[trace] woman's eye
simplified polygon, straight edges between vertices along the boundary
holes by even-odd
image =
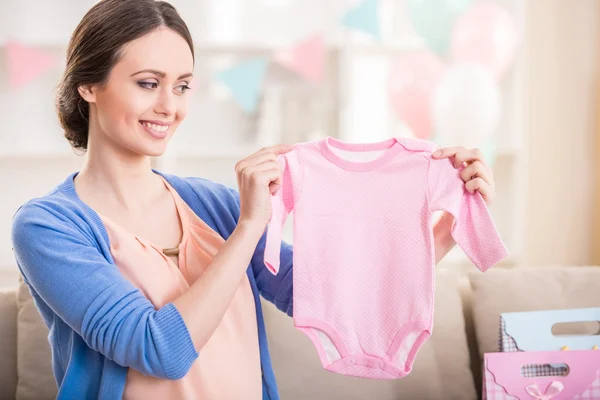
[[[191,87],[189,85],[185,84],[186,85],[181,85],[177,87],[180,89],[181,93],[186,93],[184,92],[191,89]]]
[[[138,85],[143,88],[148,89],[154,89],[159,85],[155,82],[138,82]]]

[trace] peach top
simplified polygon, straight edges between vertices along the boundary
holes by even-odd
[[[186,376],[178,380],[168,380],[147,376],[132,368],[128,372],[123,396],[123,400],[144,400],[152,398],[176,400],[199,399],[262,399],[262,381],[255,304],[248,277],[244,274],[236,293],[221,322],[209,340],[199,351],[199,355]],[[182,295],[203,272],[224,242],[223,238],[198,217],[166,180],[161,177],[174,198],[183,231],[182,240],[179,246],[179,267],[157,246],[129,231],[117,223],[99,214],[107,230],[115,263],[125,278],[140,290],[158,309]]]

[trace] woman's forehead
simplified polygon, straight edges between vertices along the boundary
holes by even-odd
[[[186,73],[192,72],[193,64],[193,58],[192,53],[186,40],[177,33],[165,27],[163,27],[152,32],[144,36],[127,43],[123,48],[119,63],[122,70],[140,70],[149,69],[161,71],[174,78]]]

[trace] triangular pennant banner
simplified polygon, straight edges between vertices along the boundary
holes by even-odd
[[[6,43],[6,47],[8,62],[9,85],[13,89],[18,89],[42,75],[49,70],[55,67],[58,63],[57,58],[52,55],[33,47],[30,47],[13,40]]]
[[[275,61],[287,68],[295,72],[307,80],[314,82],[318,82],[322,80],[323,76],[323,72],[325,51],[325,47],[323,38],[321,34],[316,34],[290,48],[277,53],[274,58]]]
[[[367,33],[379,39],[380,39],[380,33],[378,11],[378,0],[365,0],[355,8],[349,11],[341,20],[342,24],[350,28],[359,30]]]
[[[236,101],[242,106],[245,111],[250,112],[255,112],[258,98],[264,77],[267,65],[266,59],[259,58],[237,64],[233,67],[218,73],[217,78],[227,85]]]

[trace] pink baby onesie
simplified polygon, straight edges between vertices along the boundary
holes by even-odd
[[[184,378],[176,380],[161,379],[145,375],[135,369],[129,368],[123,395],[124,400],[166,399],[171,400],[210,400],[233,399],[262,400],[262,385],[259,346],[254,299],[248,278],[245,273],[240,282],[235,295],[217,328],[206,344],[199,351],[199,356]],[[110,240],[112,256],[121,273],[149,299],[157,309],[181,296],[203,273],[225,241],[222,237],[198,217],[166,180],[161,177],[164,183],[173,196],[179,215],[183,232],[182,240],[179,246],[179,267],[162,252],[160,248],[147,240],[132,233],[117,223],[100,214]]]
[[[274,274],[278,273],[283,226],[289,213],[294,212],[293,297],[295,327],[311,338],[325,370],[341,374],[374,379],[394,379],[404,377],[411,372],[416,354],[431,334],[433,323],[434,275],[435,262],[432,215],[437,209],[452,213],[455,219],[451,233],[458,245],[481,271],[485,271],[508,255],[485,203],[479,193],[470,194],[450,159],[432,159],[435,143],[419,139],[394,138],[374,143],[347,143],[331,137],[296,144],[293,150],[277,157],[284,168],[282,187],[272,198],[273,213],[268,228],[264,258],[265,265]],[[338,154],[339,150],[354,152],[383,151],[378,158],[365,161],[353,161]]]

